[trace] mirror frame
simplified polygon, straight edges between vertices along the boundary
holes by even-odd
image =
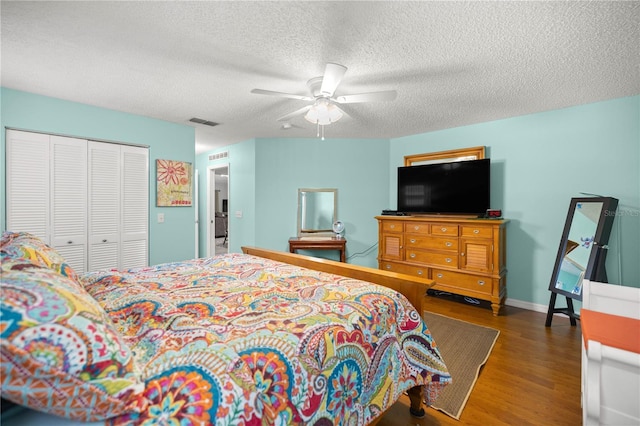
[[[427,164],[472,160],[485,159],[485,146],[478,146],[476,147],[459,149],[429,153],[410,155],[404,157],[404,166],[409,166]]]
[[[606,248],[616,214],[618,200],[610,197],[582,197],[571,199],[566,220],[549,286],[550,291],[578,300],[582,300],[582,281],[586,280],[602,282],[607,282],[605,266],[606,254]],[[602,207],[594,232],[589,255],[584,271],[579,279],[579,292],[566,291],[556,286],[565,256],[579,244],[569,241],[569,235],[578,205],[586,203],[601,203]]]
[[[334,188],[298,188],[298,203],[297,226],[297,236],[312,235],[334,235],[332,226],[328,229],[302,229],[302,217],[303,211],[302,194],[308,192],[312,192],[316,193],[320,192],[325,193],[333,193],[333,217],[331,222],[331,226],[337,219],[337,204],[338,190]]]

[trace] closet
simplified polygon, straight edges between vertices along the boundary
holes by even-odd
[[[6,130],[6,201],[7,229],[13,231],[27,231],[37,236],[58,250],[77,273],[106,268],[128,268],[148,265],[148,217],[149,183],[148,148],[14,130]]]

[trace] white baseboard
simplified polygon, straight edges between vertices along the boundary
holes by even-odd
[[[530,310],[543,313],[547,313],[548,309],[548,305],[543,305],[515,299],[507,298],[505,301],[505,305],[516,307],[518,308]]]

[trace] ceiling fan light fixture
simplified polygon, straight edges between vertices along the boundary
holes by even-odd
[[[311,123],[322,125],[328,125],[336,122],[342,118],[343,114],[341,110],[329,100],[325,98],[319,98],[305,115],[304,118]]]

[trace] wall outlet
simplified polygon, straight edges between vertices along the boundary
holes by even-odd
[[[157,219],[158,223],[164,223],[165,220],[164,213],[158,213],[157,215]]]

